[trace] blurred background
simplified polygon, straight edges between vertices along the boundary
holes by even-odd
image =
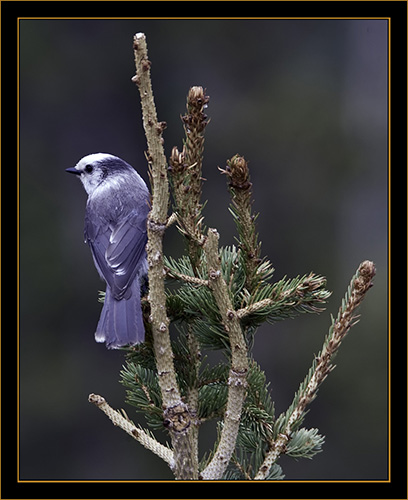
[[[86,196],[81,184],[63,171],[88,153],[108,152],[126,159],[147,180],[144,137],[138,91],[130,79],[134,74],[132,39],[135,32],[146,32],[158,118],[168,123],[164,136],[167,156],[174,145],[182,146],[183,129],[179,116],[184,113],[187,90],[193,85],[202,85],[210,96],[203,172],[206,226],[218,228],[223,245],[234,243],[235,229],[229,214],[226,181],[217,168],[238,152],[249,161],[262,250],[275,266],[275,280],[313,272],[327,276],[327,288],[333,291],[325,312],[261,327],[255,338],[254,357],[267,374],[277,414],[286,410],[319,349],[330,326],[330,312],[335,316],[351,277],[362,260],[374,260],[377,270],[375,284],[361,307],[362,318],[346,339],[336,359],[337,367],[324,383],[304,422],[307,427],[316,427],[327,437],[322,452],[312,460],[280,459],[286,479],[381,480],[387,479],[387,179],[387,20],[31,20],[19,21],[20,105],[20,480],[173,479],[165,464],[116,427],[86,399],[91,392],[103,395],[114,408],[124,408],[132,420],[143,422],[124,401],[125,391],[118,381],[125,355],[94,342],[94,330],[99,317],[98,290],[104,289],[93,264],[89,248],[83,242],[83,225]],[[165,234],[165,249],[169,255],[180,255],[184,246],[174,227]],[[213,445],[214,428],[202,426],[200,454]]]

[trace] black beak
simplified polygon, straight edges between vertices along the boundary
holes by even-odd
[[[81,175],[81,171],[80,171],[73,167],[65,169],[66,172],[71,173],[77,175]]]

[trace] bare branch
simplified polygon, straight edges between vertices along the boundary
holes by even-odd
[[[238,316],[234,310],[229,295],[228,287],[222,275],[218,250],[219,235],[215,229],[209,229],[207,239],[204,245],[204,251],[206,255],[210,285],[214,295],[222,320],[223,325],[229,336],[231,351],[231,367],[228,380],[228,396],[220,442],[212,459],[201,475],[202,479],[220,479],[225,472],[235,448],[243,405],[246,393],[248,367],[247,348]]]
[[[174,357],[170,339],[169,326],[170,322],[166,312],[166,298],[164,282],[165,273],[163,261],[163,236],[168,220],[169,188],[167,174],[167,165],[164,153],[162,134],[166,126],[165,122],[158,122],[150,76],[150,61],[148,60],[146,38],[143,33],[137,33],[134,38],[134,48],[136,71],[136,75],[132,80],[137,84],[140,93],[144,126],[148,147],[147,159],[149,163],[152,186],[152,205],[147,224],[148,236],[147,252],[149,268],[149,293],[148,298],[151,309],[151,318],[156,365],[164,410],[163,414],[164,424],[169,431],[174,451],[175,461],[175,475],[177,479],[190,479],[196,477],[198,473],[195,469],[196,461],[191,459],[193,444],[190,439],[193,434],[191,423],[192,419],[187,405],[182,401],[173,362]]]
[[[88,400],[105,413],[115,426],[119,427],[135,439],[146,448],[148,449],[161,458],[168,464],[171,469],[174,469],[174,454],[168,447],[163,445],[150,436],[142,429],[137,427],[129,420],[125,418],[117,411],[110,406],[102,396],[90,394]]]
[[[151,83],[150,72],[151,62],[148,60],[146,38],[143,33],[139,33],[134,36],[134,48],[136,71],[136,75],[133,79],[139,88],[142,107],[143,122],[148,146],[148,158],[152,183],[152,206],[148,218],[148,242],[147,249],[149,268],[149,299],[151,310],[151,316],[156,362],[163,402],[165,408],[179,404],[181,399],[174,368],[172,351],[169,332],[169,320],[166,313],[166,299],[164,283],[163,250],[163,236],[167,221],[167,214],[169,198],[166,159],[164,153],[162,141],[163,124],[158,122]]]

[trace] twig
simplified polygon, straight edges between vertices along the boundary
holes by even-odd
[[[166,229],[172,225],[173,224],[177,222],[177,214],[173,212],[168,218],[166,225]]]
[[[275,299],[267,298],[262,300],[255,303],[249,305],[236,311],[237,315],[239,319],[243,319],[248,316],[273,304],[276,302]]]
[[[280,308],[289,307],[294,310],[298,306],[309,312],[320,312],[324,309],[317,306],[324,303],[332,293],[324,289],[326,282],[325,278],[318,276],[313,273],[300,278],[298,277],[288,281],[285,278],[279,282],[275,283],[271,290],[272,296],[249,304],[243,308],[237,310],[237,315],[241,320],[260,311],[272,309],[276,315]]]
[[[250,291],[254,290],[259,279],[257,276],[257,270],[261,261],[260,256],[261,246],[258,240],[255,223],[257,216],[252,214],[251,208],[252,202],[252,184],[250,181],[248,162],[241,155],[236,155],[228,161],[225,169],[218,168],[229,180],[228,187],[231,197],[231,206],[230,210],[234,218],[239,233],[240,249],[242,253],[246,275],[246,288]]]
[[[203,280],[203,279],[192,276],[186,275],[182,273],[179,273],[174,270],[169,268],[166,266],[164,266],[167,275],[172,278],[183,281],[190,284],[200,286],[209,286],[209,281],[207,280]]]
[[[102,396],[93,394],[89,394],[88,401],[94,404],[107,415],[114,425],[119,427],[135,439],[146,448],[154,453],[165,461],[172,470],[175,465],[174,460],[174,454],[168,447],[163,445],[150,436],[144,431],[134,425],[131,421],[126,419],[117,411],[110,406]]]
[[[306,406],[310,404],[316,396],[318,388],[328,375],[334,368],[332,361],[342,341],[350,329],[356,322],[355,310],[360,304],[372,284],[375,273],[374,263],[365,260],[359,267],[351,282],[336,319],[332,324],[322,349],[296,395],[294,400],[288,411],[277,419],[283,421],[283,428],[274,441],[270,443],[270,448],[254,479],[261,480],[266,478],[272,466],[284,450],[294,428],[303,419]]]

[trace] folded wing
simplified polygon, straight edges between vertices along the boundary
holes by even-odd
[[[85,222],[85,237],[91,249],[94,260],[100,274],[110,287],[113,297],[117,300],[131,296],[131,285],[140,267],[141,259],[145,257],[145,249],[147,241],[146,220],[134,209],[118,224],[112,228],[108,223],[104,223],[99,217],[94,217],[87,211]]]

